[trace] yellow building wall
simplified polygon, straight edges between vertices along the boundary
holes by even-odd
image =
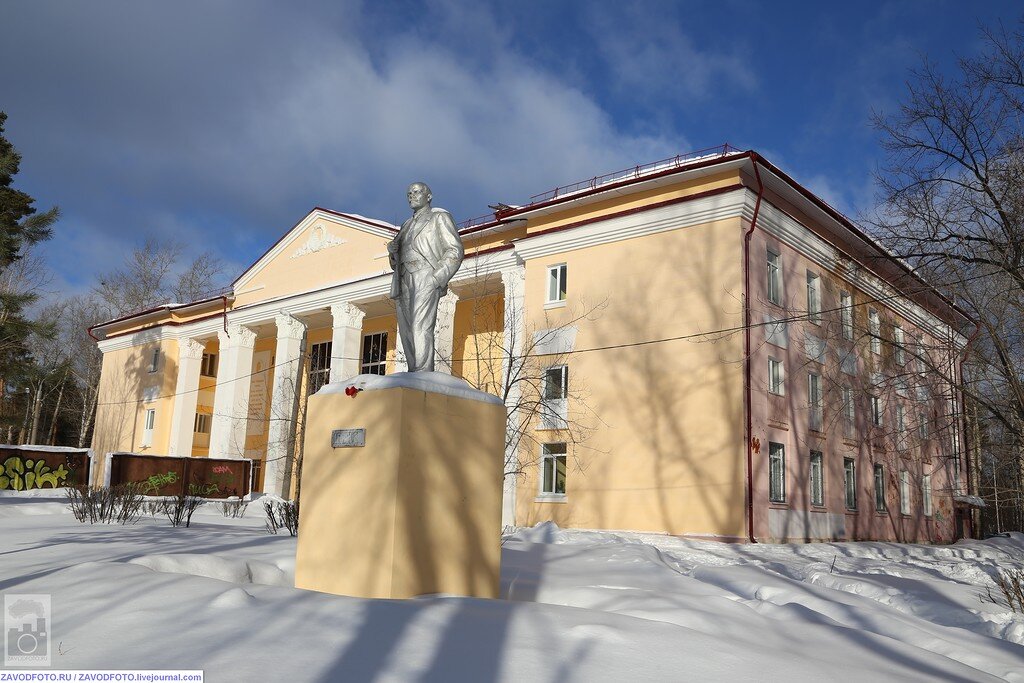
[[[459,300],[456,309],[453,343],[452,374],[465,379],[476,388],[500,396],[502,383],[502,364],[504,337],[503,327],[504,297],[500,294],[496,294]]]
[[[122,451],[155,454],[167,454],[177,372],[178,345],[176,340],[166,340],[104,353],[97,403],[97,409],[92,448],[102,464],[102,456],[109,452]],[[147,409],[156,409],[152,440],[149,446],[142,446],[145,416]],[[150,372],[153,350],[160,348],[160,357],[156,372]],[[155,398],[147,401],[147,394]]]
[[[535,503],[540,485],[540,445],[529,444],[524,457],[528,465],[517,489],[517,524],[528,525],[547,519],[568,527],[628,529],[741,537],[745,530],[742,501],[745,485],[742,334],[676,339],[702,332],[739,327],[742,323],[741,228],[739,218],[534,259],[526,262],[527,333],[570,324],[575,317],[592,310],[594,319],[574,322],[579,330],[573,354],[543,362],[569,365],[570,419],[585,427],[586,442],[569,447],[566,503]],[[547,266],[566,262],[568,275],[567,306],[545,309]],[[540,443],[568,440],[563,432],[533,430],[532,435]]]
[[[213,411],[216,383],[216,377],[200,375],[196,409],[196,414],[205,414],[209,416],[209,423],[212,428]],[[209,457],[209,443],[210,431],[203,434],[194,433],[191,455],[198,457]],[[218,355],[218,367],[220,361],[219,343],[215,338],[204,341],[205,353]]]

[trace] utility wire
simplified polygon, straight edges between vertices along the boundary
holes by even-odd
[[[555,356],[568,356],[591,352],[646,346],[663,343],[732,334],[746,330],[804,321],[824,315],[841,311],[845,308],[852,308],[904,298],[910,295],[964,284],[971,281],[994,276],[999,273],[984,273],[938,285],[921,287],[917,289],[856,302],[849,307],[839,306],[814,312],[810,312],[777,318],[767,321],[676,336],[577,349],[567,352],[536,353],[522,354],[516,357],[523,358],[537,358]],[[148,399],[136,399],[96,403],[97,407],[102,406],[148,403],[161,399],[198,392],[203,389],[197,388],[161,395]],[[215,387],[220,387],[236,381],[244,380],[280,367],[294,363],[298,358],[273,365],[261,370],[216,382]],[[362,360],[361,356],[336,356],[332,354],[331,360]],[[489,356],[472,359],[487,361],[504,360],[505,356],[497,357]]]

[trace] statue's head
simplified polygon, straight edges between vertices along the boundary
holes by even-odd
[[[414,211],[425,206],[429,205],[432,199],[432,194],[429,186],[422,182],[415,182],[408,187],[407,196],[410,206]]]

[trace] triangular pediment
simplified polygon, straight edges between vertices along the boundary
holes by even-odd
[[[383,221],[318,208],[312,210],[237,278],[232,285],[236,297],[252,298],[246,294],[266,290],[258,299],[297,292],[351,278],[378,274],[389,269],[386,257],[386,243],[396,236],[398,228]]]

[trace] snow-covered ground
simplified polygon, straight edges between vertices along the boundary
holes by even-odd
[[[199,510],[190,529],[172,529],[166,519],[145,517],[135,526],[78,524],[58,499],[8,494],[0,498],[0,593],[51,593],[53,668],[202,668],[209,681],[492,681],[749,680],[778,681],[1024,680],[1024,616],[982,599],[999,569],[1024,569],[1024,536],[936,547],[874,543],[798,545],[730,545],[677,539],[653,534],[567,531],[548,525],[522,530],[504,540],[502,579],[505,601],[436,597],[405,601],[365,600],[292,589],[295,539],[265,534],[261,505],[253,503],[244,519],[224,519],[215,505]]]

